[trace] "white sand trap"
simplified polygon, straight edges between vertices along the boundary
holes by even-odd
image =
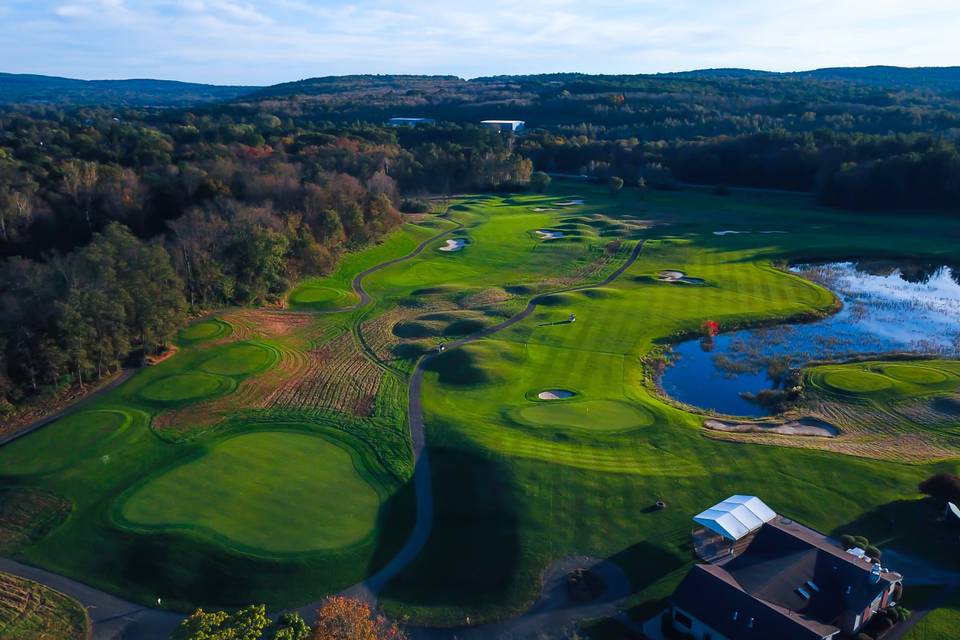
[[[557,206],[561,206],[566,207],[584,205],[584,199],[573,199],[568,201],[560,202],[556,203]]]
[[[574,396],[576,394],[568,390],[556,389],[542,391],[538,394],[538,398],[542,400],[555,400],[566,399]]]
[[[719,231],[714,231],[713,234],[719,236],[723,236],[737,234],[747,234],[751,232],[747,231],[726,230]]]
[[[443,247],[438,248],[440,251],[451,252],[458,251],[462,249],[465,245],[465,240],[461,239],[448,239]]]
[[[663,271],[658,272],[657,280],[664,282],[676,283],[695,284],[703,284],[705,281],[701,278],[688,277],[683,271],[675,270],[663,270]]]
[[[533,208],[534,213],[535,212],[545,212],[554,211],[555,209],[551,207],[537,207]]]
[[[824,421],[814,418],[808,417],[798,419],[773,422],[731,422],[712,419],[705,420],[703,424],[708,429],[733,433],[773,433],[781,435],[807,436],[818,437],[836,437],[841,432],[838,428]]]
[[[564,233],[557,231],[536,230],[536,232],[543,240],[547,240],[558,239],[564,237]]]

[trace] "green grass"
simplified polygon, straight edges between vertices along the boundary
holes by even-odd
[[[178,336],[180,342],[187,344],[199,343],[208,340],[225,336],[229,334],[231,329],[230,325],[224,322],[214,318],[197,322],[183,329]]]
[[[263,601],[276,606],[297,605],[357,582],[388,561],[407,535],[413,512],[402,373],[435,341],[490,325],[539,294],[541,305],[526,319],[495,336],[431,359],[422,394],[437,510],[427,547],[388,588],[381,603],[390,613],[441,624],[501,617],[524,608],[537,593],[543,568],[558,557],[583,553],[614,560],[628,572],[640,606],[662,598],[692,560],[688,545],[692,514],[733,493],[756,493],[777,510],[828,533],[854,530],[886,545],[901,545],[949,564],[925,519],[916,517],[918,481],[936,471],[957,471],[956,459],[935,464],[897,464],[803,449],[722,442],[702,436],[699,418],[664,402],[653,389],[647,365],[671,339],[697,331],[708,318],[727,328],[823,313],[835,303],[829,292],[775,266],[785,261],[917,256],[931,261],[956,259],[960,219],[861,215],[822,209],[807,197],[757,192],[717,198],[706,190],[639,195],[627,188],[614,198],[599,187],[558,182],[549,196],[465,197],[449,211],[471,243],[462,252],[438,252],[439,240],[416,258],[373,273],[365,283],[373,302],[362,310],[316,318],[334,336],[398,308],[416,311],[383,331],[394,333],[407,360],[391,361],[369,419],[330,413],[244,409],[187,443],[166,443],[149,426],[163,412],[237,390],[272,363],[266,354],[280,339],[217,345],[220,328],[199,323],[184,331],[177,355],[141,372],[82,412],[120,411],[130,423],[79,448],[71,444],[81,427],[65,419],[0,450],[0,485],[35,485],[75,504],[69,519],[47,536],[20,551],[23,559],[146,603],[163,598],[181,608]],[[407,225],[380,244],[347,256],[331,276],[304,281],[288,297],[293,308],[328,310],[355,302],[350,283],[357,272],[408,253],[420,242],[454,223],[435,218],[430,225]],[[877,398],[900,393],[944,394],[960,369],[928,361],[874,364],[882,368],[835,371],[836,394]],[[615,282],[596,291],[560,292],[573,284],[600,281],[624,261],[638,237],[647,240],[640,259]],[[703,286],[669,286],[652,278],[663,269],[677,269],[706,280]],[[569,389],[579,394],[570,400],[543,403],[534,397],[542,389]],[[570,231],[574,238],[543,243],[531,232],[550,228]],[[515,296],[497,306],[464,303],[491,291]],[[533,212],[574,195],[585,198],[584,206]],[[787,231],[783,234],[713,235],[727,228]],[[899,527],[892,535],[882,515],[895,508]],[[617,255],[607,256],[607,244],[620,237]],[[659,497],[668,503],[665,510],[648,509]],[[661,223],[639,231],[639,219]],[[32,453],[42,451],[43,465],[34,466]],[[947,381],[916,367],[935,368]]]
[[[228,376],[249,375],[266,369],[275,364],[278,358],[276,351],[265,345],[252,343],[234,345],[202,364],[200,368],[209,373]]]
[[[806,384],[816,392],[850,402],[871,402],[881,405],[885,403],[910,400],[938,394],[948,394],[960,390],[960,363],[954,361],[932,360],[912,361],[873,361],[819,366],[808,369],[804,374]]]
[[[960,624],[960,591],[955,591],[948,600],[939,607],[923,617],[909,633],[904,636],[904,640],[937,640],[956,637]],[[924,604],[918,601],[918,605]]]
[[[281,554],[342,547],[363,540],[374,531],[380,503],[380,496],[365,478],[370,472],[355,468],[352,452],[318,436],[281,432],[259,432],[236,436],[218,443],[198,458],[165,471],[141,485],[121,501],[120,513],[128,524],[144,529],[199,531],[248,552]]]

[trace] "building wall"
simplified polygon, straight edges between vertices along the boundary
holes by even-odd
[[[688,612],[678,607],[674,606],[671,610],[671,618],[673,619],[675,627],[683,632],[691,634],[696,640],[704,640],[708,638],[711,640],[730,640],[714,630],[710,627],[699,620]],[[686,627],[676,620],[677,611],[691,620],[691,627]]]

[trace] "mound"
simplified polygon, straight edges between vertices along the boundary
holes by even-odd
[[[499,377],[481,365],[481,356],[474,347],[474,345],[468,345],[463,347],[442,353],[430,359],[426,365],[426,369],[437,373],[439,382],[443,384],[461,386],[467,386],[485,384],[493,381]]]
[[[861,370],[835,370],[826,372],[822,378],[825,385],[834,390],[844,393],[854,394],[873,393],[890,388],[893,384],[887,377]]]
[[[594,288],[585,289],[579,292],[582,295],[591,299],[603,299],[615,297],[620,297],[620,292],[614,289],[603,287],[596,287]]]
[[[417,289],[412,291],[412,294],[417,296],[440,295],[458,292],[460,288],[450,285],[438,285],[440,286],[426,287]]]
[[[572,305],[578,301],[575,296],[569,293],[555,293],[553,294],[547,294],[536,298],[536,304],[544,306],[551,306]]]
[[[932,402],[932,408],[939,412],[947,415],[960,417],[960,396],[954,395],[935,398]]]
[[[947,381],[948,377],[945,373],[934,368],[917,365],[903,364],[886,364],[877,368],[883,374],[899,381],[922,385],[929,384],[939,384]]]
[[[16,475],[50,473],[86,457],[101,455],[100,450],[103,444],[129,426],[133,420],[129,414],[114,410],[91,410],[77,412],[59,420],[25,437],[16,440],[0,448],[0,469],[3,473]]]
[[[204,341],[229,334],[231,328],[229,324],[217,319],[211,319],[196,323],[182,330],[179,334],[179,339],[183,342],[191,343]]]
[[[439,336],[441,332],[438,328],[426,322],[415,320],[406,320],[397,323],[393,326],[392,331],[395,336],[406,339],[419,339]]]
[[[296,288],[289,297],[289,301],[294,307],[299,305],[322,309],[348,305],[357,298],[354,293],[326,286],[313,285],[308,283]]]
[[[235,376],[245,375],[264,370],[275,364],[278,358],[277,353],[263,345],[249,343],[243,344],[231,345],[217,355],[204,362],[200,368],[206,372],[220,375]]]
[[[605,400],[590,400],[579,402],[544,402],[522,407],[516,414],[522,422],[540,425],[581,429],[587,429],[595,431],[618,431],[648,426],[654,423],[654,416],[643,407],[617,401]]]
[[[361,541],[374,531],[380,507],[380,496],[367,479],[369,473],[358,456],[339,443],[310,434],[289,432],[259,432],[235,436],[218,443],[199,458],[176,466],[151,478],[120,498],[118,513],[124,524],[148,531],[176,530],[204,534],[212,539],[257,555],[280,554],[339,548]]]
[[[149,384],[140,391],[140,396],[147,400],[166,403],[181,402],[219,395],[231,389],[233,385],[231,380],[217,375],[199,372],[193,372],[174,375],[159,379]]]
[[[443,331],[443,335],[448,337],[453,336],[462,336],[472,334],[490,325],[489,323],[477,318],[461,318],[450,323]]]
[[[416,359],[431,350],[433,345],[422,341],[416,342],[404,342],[391,346],[390,351],[397,359]]]

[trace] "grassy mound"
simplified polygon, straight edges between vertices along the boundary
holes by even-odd
[[[218,319],[209,319],[195,323],[184,329],[180,332],[178,337],[180,342],[189,344],[196,343],[228,335],[233,328],[227,323]]]
[[[520,408],[516,416],[523,422],[535,425],[555,426],[596,431],[621,431],[651,425],[654,421],[653,415],[642,406],[608,400],[589,400],[574,402],[541,402]]]
[[[324,438],[302,433],[284,432],[259,432],[236,436],[220,442],[199,458],[156,475],[121,499],[120,514],[124,523],[146,530],[184,530],[198,533],[255,554],[281,554],[338,548],[362,541],[375,529],[381,500],[355,455],[342,446]]]
[[[824,373],[822,379],[825,385],[831,389],[844,393],[856,394],[873,393],[890,388],[893,384],[889,379],[881,375],[861,370],[835,370]]]
[[[199,372],[190,372],[165,377],[152,382],[140,391],[140,395],[146,400],[163,403],[176,403],[201,399],[220,395],[232,389],[234,383],[229,379],[221,376]]]
[[[212,358],[204,362],[200,368],[209,373],[230,376],[242,376],[265,370],[275,364],[278,358],[276,351],[264,345],[253,343],[232,345]]]
[[[537,305],[548,306],[552,306],[575,305],[578,299],[576,295],[569,293],[557,293],[553,294],[547,294],[536,298]]]
[[[308,282],[296,288],[290,295],[288,300],[293,306],[298,307],[321,309],[335,308],[349,305],[356,301],[356,295],[349,291],[334,288],[327,286],[313,285]]]
[[[876,369],[889,377],[899,381],[922,385],[935,384],[939,384],[948,380],[947,374],[943,372],[933,368],[918,365],[904,364],[883,364]]]
[[[397,323],[393,326],[392,331],[395,336],[406,339],[419,339],[439,336],[441,331],[435,324],[418,320],[405,320]]]
[[[104,445],[131,424],[131,415],[119,410],[90,410],[73,414],[35,432],[28,438],[20,438],[0,448],[0,469],[4,474],[19,475],[50,473],[90,455],[100,454],[101,450],[105,452],[110,448]]]

